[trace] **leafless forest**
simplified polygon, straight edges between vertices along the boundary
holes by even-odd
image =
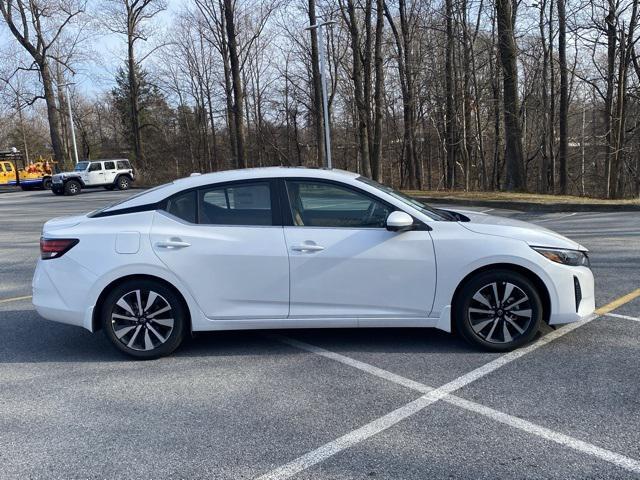
[[[0,0],[0,149],[16,147],[29,159],[48,154],[69,168],[73,161],[67,94],[71,104],[80,158],[129,157],[148,184],[194,173],[266,165],[324,165],[321,88],[316,30],[305,30],[306,26],[331,19],[337,23],[323,32],[326,51],[333,164],[401,188],[526,191],[616,198],[640,196],[640,55],[637,0],[187,0],[167,5],[163,0]],[[109,73],[109,81],[93,82],[94,64],[108,45],[116,44],[119,66]]]

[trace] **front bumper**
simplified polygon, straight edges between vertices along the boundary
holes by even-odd
[[[556,325],[574,322],[581,320],[593,314],[595,307],[595,284],[593,275],[590,269],[586,267],[570,267],[562,265],[558,265],[553,273],[553,277],[557,295],[555,301],[552,298],[551,313],[549,320],[549,325]]]

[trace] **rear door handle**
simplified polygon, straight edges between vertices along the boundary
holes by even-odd
[[[173,250],[185,248],[190,246],[191,244],[186,242],[175,240],[170,240],[166,241],[155,242],[155,247],[169,250]]]
[[[324,247],[319,245],[313,244],[303,244],[299,245],[293,245],[291,248],[292,251],[303,252],[316,252],[324,250]]]

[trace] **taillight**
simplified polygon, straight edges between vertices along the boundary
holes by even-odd
[[[41,257],[43,260],[57,258],[61,257],[63,255],[80,241],[77,239],[48,239],[41,236],[40,243],[40,247]]]

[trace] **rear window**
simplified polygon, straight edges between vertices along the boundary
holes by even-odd
[[[107,162],[104,162],[104,166],[105,170],[111,170],[115,169],[115,163],[111,161]]]
[[[117,168],[120,169],[131,169],[131,167],[129,161],[125,160],[121,160],[117,161]]]

